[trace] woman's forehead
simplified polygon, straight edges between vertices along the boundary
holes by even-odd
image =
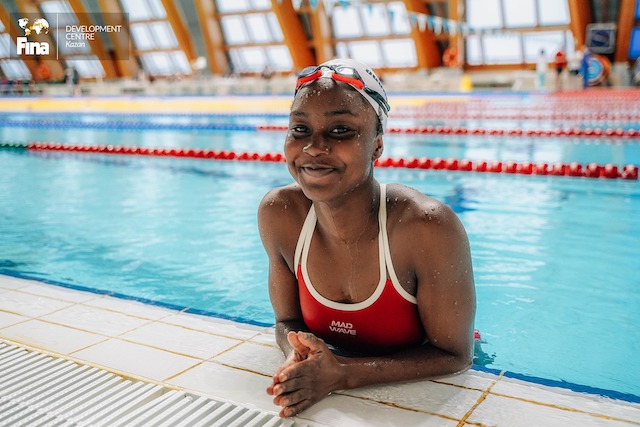
[[[347,109],[357,111],[364,109],[370,104],[353,88],[347,84],[334,81],[330,79],[319,79],[300,88],[294,99],[292,106],[292,110],[304,109],[318,107],[321,105],[325,105],[333,107],[337,109]]]

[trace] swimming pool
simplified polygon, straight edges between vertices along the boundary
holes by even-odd
[[[257,233],[255,216],[258,203],[268,189],[292,181],[283,164],[56,153],[31,153],[0,150],[0,273],[23,276],[114,293],[249,322],[272,325],[273,319],[266,289],[266,260]],[[470,236],[478,296],[477,326],[483,333],[483,351],[494,357],[488,367],[551,381],[560,381],[612,391],[603,393],[632,400],[640,397],[640,373],[628,367],[640,350],[636,324],[640,322],[640,297],[636,293],[640,268],[635,261],[638,250],[640,188],[637,181],[605,180],[394,169],[377,169],[380,182],[403,182],[448,203],[459,215]],[[487,137],[392,135],[386,137],[386,154],[526,160],[638,163],[638,144],[601,141],[507,138],[497,141]],[[236,131],[190,132],[175,130],[140,131],[13,126],[1,129],[4,140],[51,140],[75,143],[118,141],[123,144],[229,148],[234,150],[279,151],[283,134]]]

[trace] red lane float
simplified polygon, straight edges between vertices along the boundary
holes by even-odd
[[[550,164],[542,162],[537,163],[506,161],[474,161],[466,159],[420,158],[410,157],[406,158],[396,158],[386,157],[376,160],[375,166],[395,168],[428,169],[438,170],[536,175],[567,176],[577,177],[638,180],[639,168],[635,165],[630,164],[620,168],[616,165],[591,163],[583,165],[576,162]],[[214,150],[171,148],[158,148],[110,145],[91,146],[87,145],[69,145],[57,143],[30,143],[25,147],[31,151],[53,151],[131,155],[176,157],[226,160],[249,161],[278,162],[285,162],[284,154],[280,153],[237,152],[229,150]]]
[[[424,158],[416,159],[412,157],[408,163],[403,158],[392,158],[386,157],[376,161],[375,165],[379,167],[405,167],[423,169],[458,171],[467,171],[532,175],[570,176],[576,177],[638,180],[638,165],[626,165],[620,171],[617,165],[610,164],[602,165],[594,163],[583,165],[575,162],[569,163],[557,163],[550,165],[546,163],[517,162],[511,161],[506,162],[498,161],[489,162],[485,161],[478,161],[436,158],[432,159]]]

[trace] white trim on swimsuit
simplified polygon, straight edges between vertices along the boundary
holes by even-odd
[[[312,284],[308,274],[307,263],[310,245],[314,232],[317,220],[315,209],[312,204],[305,220],[296,246],[294,262],[295,271],[297,277],[298,267],[301,264],[304,282],[311,295],[321,304],[327,307],[344,311],[354,311],[364,309],[373,304],[383,292],[387,277],[387,273],[396,291],[407,301],[417,304],[417,298],[409,293],[400,285],[392,263],[389,246],[386,226],[387,220],[386,197],[386,184],[380,184],[380,206],[378,216],[379,223],[378,246],[380,273],[380,280],[373,294],[364,301],[357,303],[342,303],[329,300],[321,295]]]

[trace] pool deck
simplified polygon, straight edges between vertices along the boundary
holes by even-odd
[[[283,359],[271,329],[190,314],[156,306],[29,280],[0,275],[0,340],[111,371],[124,376],[151,382],[275,414],[279,411],[265,391],[271,376]],[[488,373],[471,370],[463,374],[446,379],[377,386],[334,393],[293,419],[296,425],[321,426],[510,426],[600,426],[605,427],[640,426],[640,405],[526,382]]]

